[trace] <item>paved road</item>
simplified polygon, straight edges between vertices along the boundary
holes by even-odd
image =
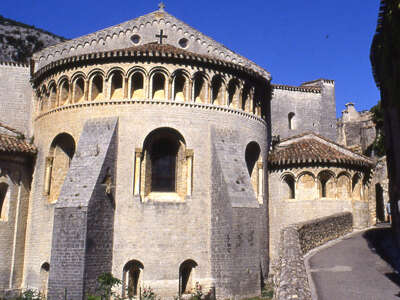
[[[387,244],[390,237],[389,228],[375,228],[365,232],[360,232],[343,238],[343,240],[329,247],[321,249],[309,259],[309,265],[312,278],[316,291],[319,300],[381,300],[400,299],[400,276],[388,262],[394,265],[391,260],[390,254],[384,252],[391,247]],[[400,255],[399,249],[393,249],[393,255]]]

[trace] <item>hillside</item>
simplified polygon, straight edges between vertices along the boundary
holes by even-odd
[[[66,39],[41,29],[36,28],[33,26],[28,25],[0,16],[0,61],[24,63],[28,62],[33,53],[38,51],[44,48],[66,40]]]

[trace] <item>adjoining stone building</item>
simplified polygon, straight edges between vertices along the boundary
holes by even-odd
[[[368,189],[373,162],[368,158],[353,152],[323,137],[310,132],[288,138],[275,145],[268,159],[269,181],[269,201],[270,241],[270,254],[271,263],[273,266],[279,256],[278,249],[281,229],[289,225],[323,217],[342,212],[353,212],[353,227],[362,228],[369,226],[369,204]]]
[[[271,84],[271,76],[267,71],[175,18],[161,8],[157,11],[109,28],[44,49],[33,56],[30,66],[7,64],[0,65],[0,75],[9,79],[0,82],[0,119],[21,133],[11,138],[30,151],[14,152],[23,158],[15,169],[20,168],[26,189],[22,202],[16,192],[6,193],[8,213],[0,232],[8,242],[0,245],[0,257],[7,267],[0,270],[0,291],[32,287],[41,290],[50,300],[63,298],[67,290],[68,299],[82,299],[94,290],[98,276],[104,272],[111,272],[123,282],[121,293],[125,296],[137,296],[142,286],[151,286],[159,296],[170,298],[191,292],[197,282],[220,299],[260,295],[263,280],[269,275],[270,259],[276,257],[277,241],[280,228],[293,221],[310,219],[342,211],[352,211],[357,228],[369,224],[370,206],[366,200],[371,168],[371,160],[334,143],[337,137],[334,80],[323,79],[307,82],[299,87]],[[278,134],[283,139],[270,154],[270,144]],[[17,219],[12,212],[17,203],[22,211]],[[8,127],[2,131],[10,140]]]

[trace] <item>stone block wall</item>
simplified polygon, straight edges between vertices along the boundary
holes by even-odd
[[[65,289],[67,289],[69,299],[81,300],[87,293],[94,293],[98,276],[105,272],[111,272],[113,241],[114,209],[114,193],[106,194],[105,178],[108,176],[109,184],[114,186],[116,154],[116,134],[117,118],[111,119],[96,119],[86,122],[77,149],[61,191],[55,211],[51,255],[51,263],[48,295],[50,299],[62,299]]]
[[[277,264],[274,279],[275,291],[274,300],[296,299],[303,300],[311,300],[311,295],[310,288],[304,263],[303,256],[312,249],[322,245],[329,241],[340,237],[352,231],[352,220],[353,218],[351,213],[340,213],[302,223],[294,224],[283,229],[282,228],[279,252],[280,252],[279,263]]]
[[[32,89],[30,83],[30,70],[28,66],[11,63],[0,62],[0,122],[21,132],[27,137],[31,135],[31,110]]]
[[[298,87],[292,87],[281,85],[273,85],[273,95],[271,103],[271,111],[272,135],[279,135],[281,139],[300,134],[306,131],[312,131],[326,137],[332,141],[336,141],[337,132],[336,127],[336,115],[335,86],[333,80],[324,80],[322,79],[305,83]],[[291,129],[289,127],[288,113],[295,113],[292,120]]]
[[[0,219],[0,291],[19,289],[22,283],[24,263],[25,242],[29,202],[29,196],[31,180],[31,161],[27,158],[2,154],[0,157],[0,182],[4,183],[8,185],[8,190],[4,207],[5,211],[4,218]]]

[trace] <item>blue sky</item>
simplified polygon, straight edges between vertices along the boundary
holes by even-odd
[[[295,85],[319,78],[335,79],[336,85],[337,116],[339,116],[346,102],[354,102],[358,110],[370,109],[379,99],[379,92],[373,80],[369,58],[370,45],[375,31],[379,6],[379,0],[303,0],[209,1],[167,0],[166,11],[238,53],[254,61],[272,74],[272,83]],[[44,29],[67,38],[78,37],[137,17],[157,9],[159,1],[149,0],[122,0],[118,1],[92,0],[62,0],[58,1],[40,0],[0,0],[0,15]]]

